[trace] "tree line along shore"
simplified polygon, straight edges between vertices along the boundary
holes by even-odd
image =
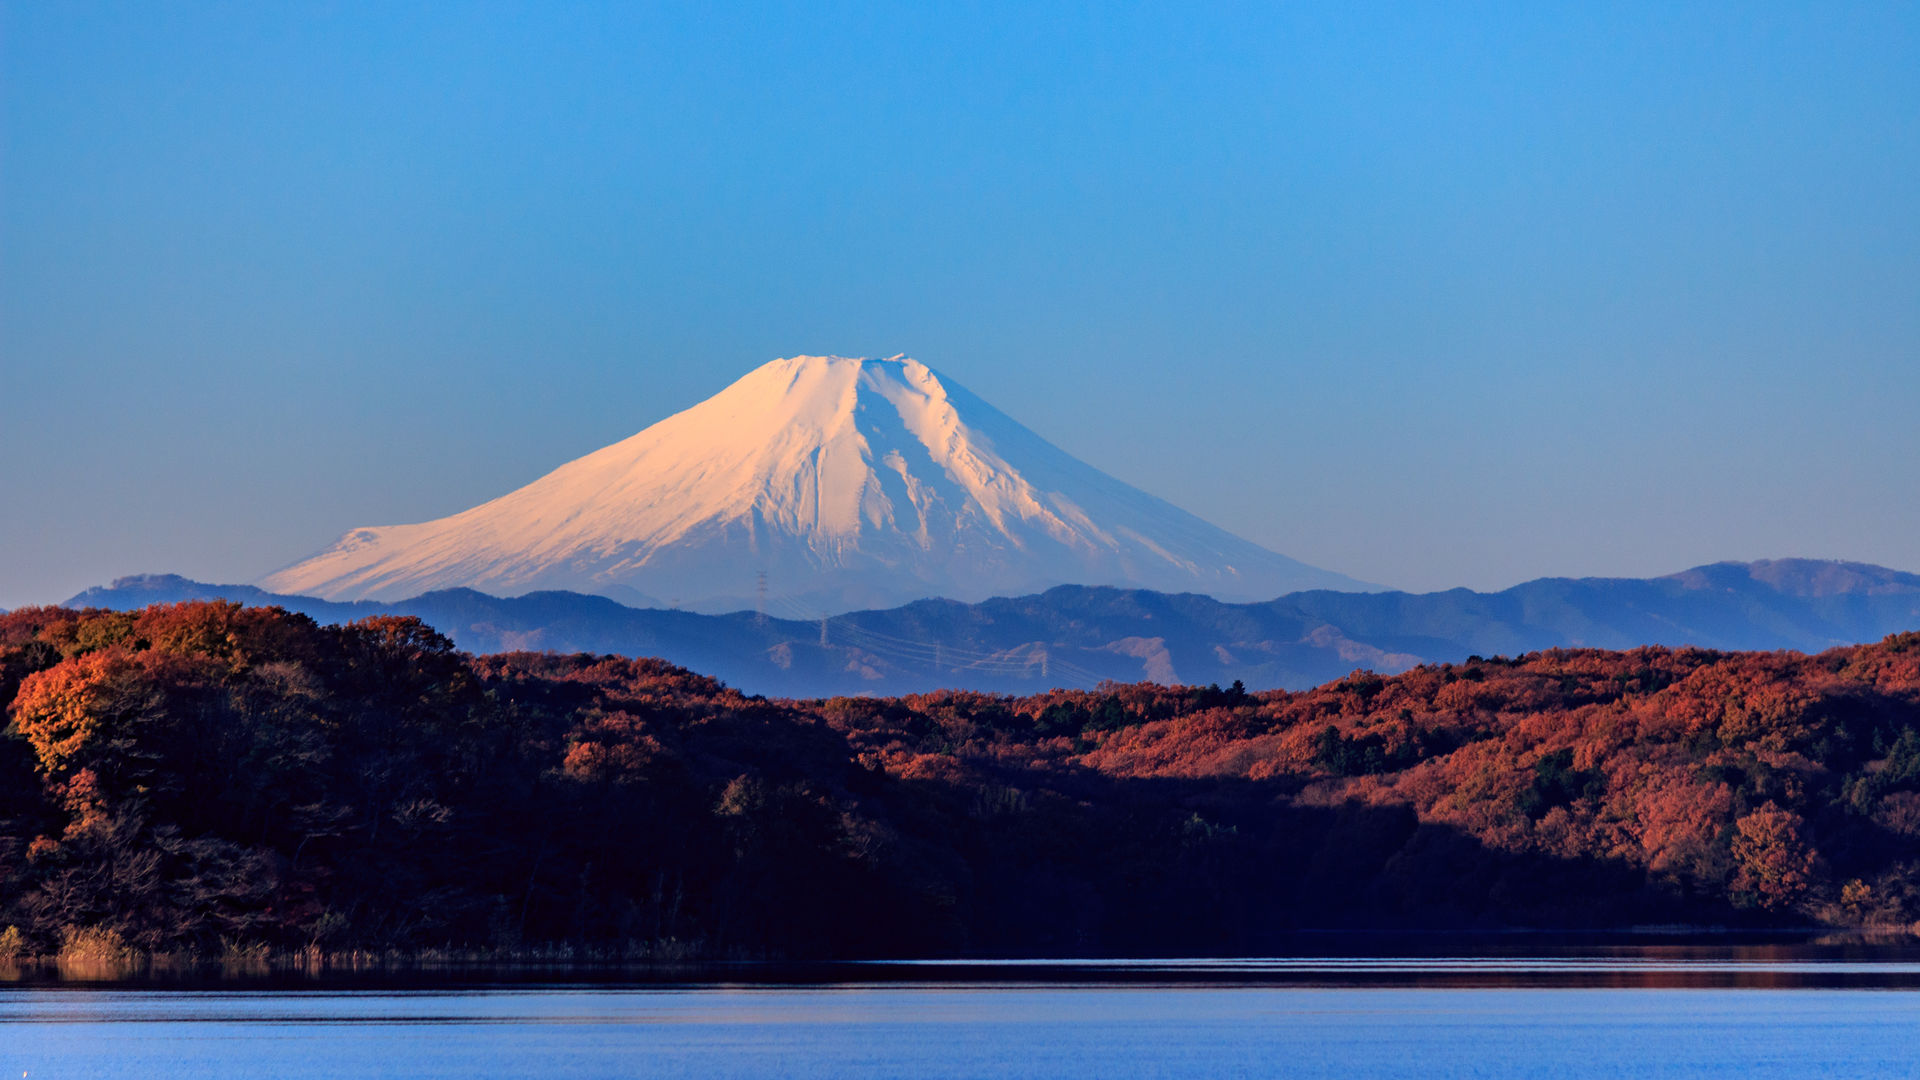
[[[333,626],[276,608],[199,601],[124,612],[37,607],[0,616],[0,959],[65,956],[412,955],[661,959],[1262,954],[1302,929],[1602,929],[1654,924],[1724,927],[1912,927],[1920,917],[1920,632],[1812,655],[1671,649],[1561,650],[1422,667],[1389,678],[1363,671],[1305,692],[1131,684],[1015,697],[956,691],[887,698],[764,700],[655,659],[523,653],[468,656],[418,619],[386,616]]]

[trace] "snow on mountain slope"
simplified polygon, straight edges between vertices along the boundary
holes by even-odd
[[[717,612],[753,606],[763,572],[770,592],[799,609],[830,613],[939,595],[964,600],[1033,592],[1061,583],[1106,584],[1206,593],[1225,599],[1264,599],[1309,587],[1367,591],[1366,584],[1297,562],[1241,539],[1074,459],[925,365],[907,358],[794,357],[766,363],[707,401],[566,465],[514,492],[454,516],[418,524],[355,529],[326,550],[260,581],[271,591],[338,599],[395,599],[458,585],[505,596],[556,588]]]

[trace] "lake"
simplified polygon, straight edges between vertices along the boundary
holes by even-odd
[[[1766,950],[1617,950],[1553,956],[1308,957],[1271,960],[840,965],[815,971],[740,969],[727,981],[561,983],[485,981],[470,985],[210,989],[197,985],[137,989],[27,984],[0,991],[0,1079],[203,1077],[1192,1077],[1251,1076],[1326,1077],[1920,1077],[1920,964],[1907,957]]]

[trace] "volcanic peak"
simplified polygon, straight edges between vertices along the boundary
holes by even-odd
[[[938,595],[967,600],[1032,591],[1063,583],[1116,584],[1257,600],[1300,588],[1365,589],[1361,583],[1295,562],[1237,538],[1075,459],[913,358],[798,356],[765,363],[713,397],[483,505],[438,521],[352,530],[328,549],[262,581],[276,591],[343,599],[390,599],[431,589],[465,586],[504,595],[561,587],[639,603],[667,597],[707,611],[746,605],[766,575],[797,612],[881,605]]]

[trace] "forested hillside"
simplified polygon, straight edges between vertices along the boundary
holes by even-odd
[[[1298,927],[1592,927],[1651,923],[1907,925],[1920,918],[1920,633],[1818,654],[1568,650],[1348,677],[1300,694],[1137,684],[1018,697],[956,692],[889,698],[765,701],[656,660],[518,653],[472,658],[416,619],[386,616],[330,627],[278,609],[192,602],[121,613],[38,607],[0,616],[0,693],[10,724],[0,744],[0,952],[49,953],[83,942],[157,951],[263,946],[293,950],[575,947],[598,955],[789,956],[1257,953]]]

